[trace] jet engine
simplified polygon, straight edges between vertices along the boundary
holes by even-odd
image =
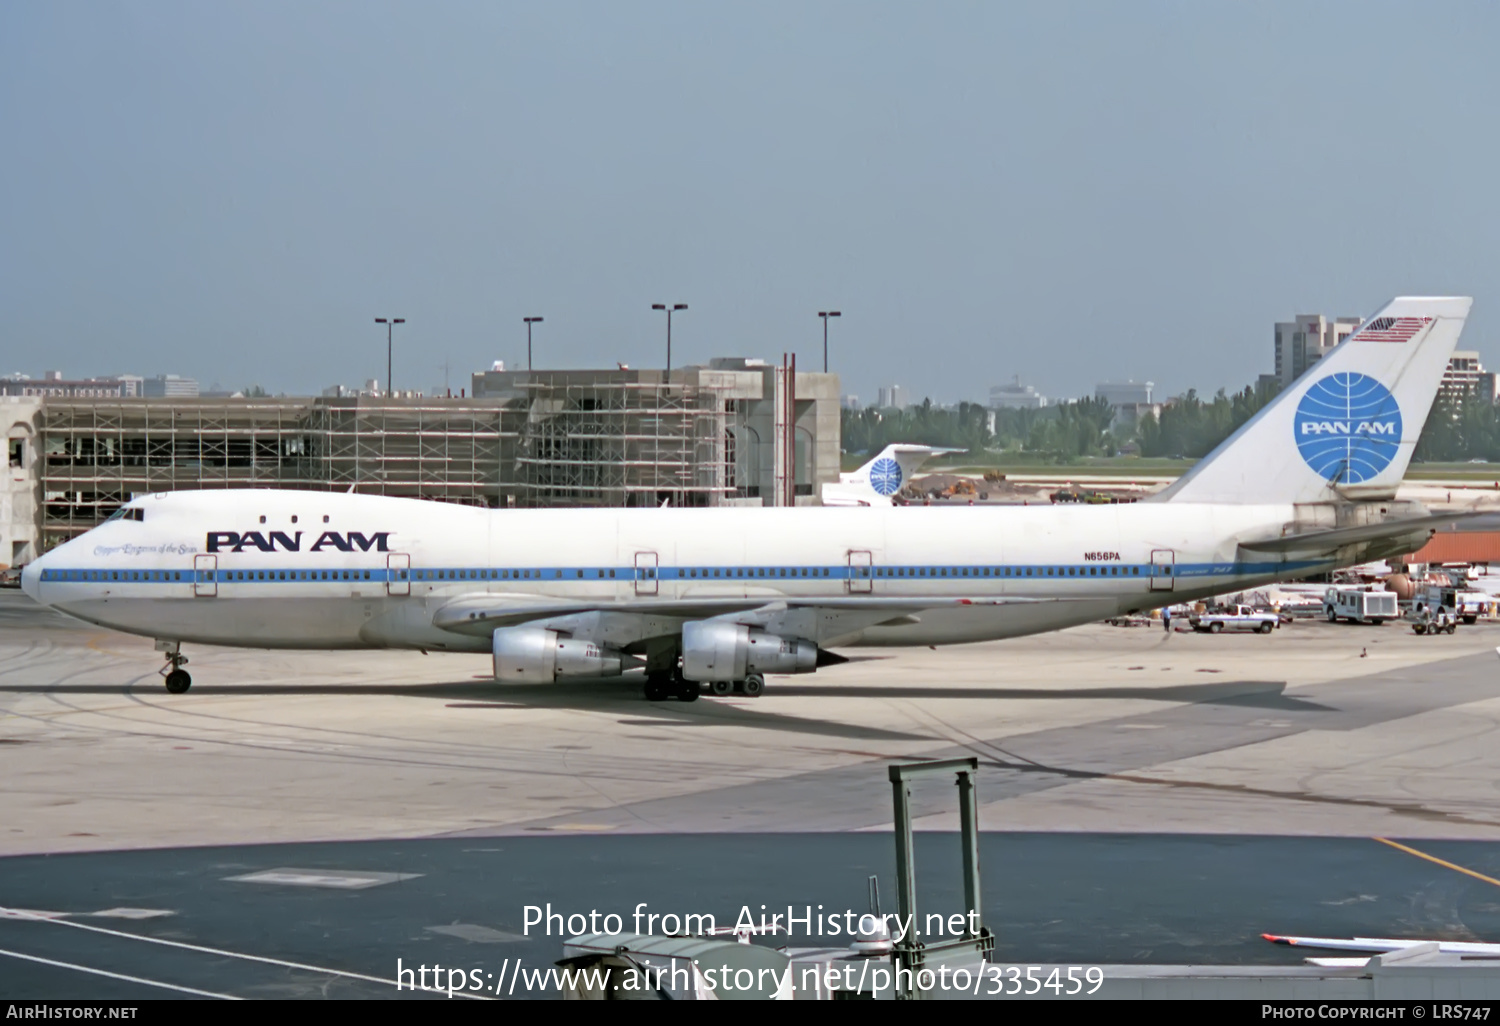
[[[619,651],[589,642],[561,636],[558,632],[542,628],[521,626],[494,630],[492,638],[494,677],[500,681],[523,683],[550,683],[561,678],[585,678],[613,676],[622,674],[622,665],[633,660]]]
[[[817,665],[817,646],[810,641],[786,638],[740,624],[711,620],[684,623],[682,633],[683,656],[682,671],[685,679],[697,681],[741,681],[751,672],[785,674],[813,672]]]

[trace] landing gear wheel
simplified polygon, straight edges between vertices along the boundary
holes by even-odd
[[[165,685],[168,692],[174,694],[181,694],[187,692],[191,685],[191,678],[187,671],[180,669],[175,669],[165,676]]]
[[[711,683],[711,690],[714,695],[720,697],[729,695],[736,689],[733,681],[718,680]]]
[[[671,695],[672,689],[669,681],[663,677],[652,676],[647,678],[644,689],[645,696],[648,701],[657,702],[664,701]]]
[[[1209,631],[1214,634],[1222,632],[1224,626],[1222,622],[1214,622],[1209,625]]]
[[[741,684],[741,689],[744,694],[749,697],[758,697],[763,693],[765,686],[764,676],[757,674],[750,674]]]
[[[675,682],[676,686],[675,695],[681,702],[693,702],[698,700],[701,694],[699,683],[679,677]]]

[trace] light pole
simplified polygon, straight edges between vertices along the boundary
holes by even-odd
[[[670,306],[658,303],[652,305],[652,309],[665,311],[667,315],[667,341],[666,370],[670,373],[671,361],[671,321],[673,312],[688,309],[687,304],[679,303]]]
[[[542,322],[544,318],[539,316],[522,317],[527,327],[527,339],[528,373],[532,370],[532,324]]]
[[[823,322],[823,338],[824,374],[828,373],[829,368],[828,351],[828,319],[840,317],[842,312],[836,311],[821,311],[817,313]]]
[[[386,324],[388,331],[388,354],[387,397],[392,394],[391,382],[392,370],[392,335],[393,325],[405,323],[405,318],[375,318],[376,324]]]

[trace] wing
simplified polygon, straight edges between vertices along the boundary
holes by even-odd
[[[1305,937],[1263,934],[1263,938],[1277,944],[1333,950],[1353,951],[1375,954],[1401,950],[1428,943],[1438,943],[1440,951],[1446,953],[1476,955],[1500,955],[1500,944],[1484,942],[1431,941],[1426,939],[1356,938],[1331,938]]]
[[[1030,606],[1079,600],[1012,597],[926,597],[848,596],[803,598],[769,595],[740,597],[634,598],[616,602],[582,601],[538,601],[537,596],[477,594],[456,598],[435,611],[433,625],[454,633],[485,637],[498,628],[530,624],[608,644],[623,646],[656,637],[679,634],[684,621],[720,618],[823,644],[875,626],[918,623],[924,611],[979,606]]]

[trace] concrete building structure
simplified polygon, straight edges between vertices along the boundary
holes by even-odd
[[[1154,387],[1154,382],[1129,382],[1101,383],[1096,386],[1095,397],[1106,401],[1113,407],[1143,405],[1150,405],[1153,401],[1152,395]]]
[[[1096,385],[1095,398],[1107,402],[1114,414],[1110,424],[1110,430],[1131,428],[1147,413],[1159,416],[1162,405],[1153,401],[1154,382],[1129,382],[1105,383]]]
[[[903,410],[910,404],[909,390],[905,386],[895,385],[879,387],[876,408]]]
[[[1295,321],[1275,323],[1274,375],[1284,389],[1315,362],[1360,327],[1363,319],[1355,317],[1329,318],[1321,314],[1296,315]]]
[[[0,379],[0,396],[70,396],[104,398],[131,398],[141,396],[143,379],[132,375],[119,375],[100,378],[65,379],[59,371],[46,371],[41,378],[32,378],[23,374],[15,374]]]
[[[0,480],[0,568],[23,565],[40,552],[40,534],[37,435],[42,398],[35,396],[0,396],[0,433],[5,443],[3,476]]]
[[[1484,370],[1478,351],[1454,351],[1439,386],[1439,398],[1451,401],[1473,399],[1492,404],[1496,401],[1496,373]]]
[[[199,383],[194,379],[168,374],[164,374],[143,380],[141,394],[148,398],[176,398],[195,397],[199,395]]]
[[[491,371],[473,375],[478,397],[130,398],[59,395],[0,398],[0,429],[7,437],[8,472],[0,499],[0,560],[24,561],[96,525],[132,496],[170,490],[257,487],[349,491],[448,501],[488,507],[587,506],[692,506],[814,504],[822,482],[838,480],[840,448],[837,375],[796,372],[740,358],[671,371]]]
[[[1046,407],[1048,403],[1047,397],[1040,395],[1032,385],[1022,385],[1017,375],[1011,384],[992,386],[989,391],[989,406],[993,409],[1038,409]]]
[[[501,399],[529,411],[517,440],[517,505],[658,505],[664,501],[690,506],[813,504],[821,483],[837,480],[839,469],[839,395],[837,375],[789,370],[749,358],[718,358],[708,364],[672,370],[490,371],[474,373],[471,386],[477,399]]]

